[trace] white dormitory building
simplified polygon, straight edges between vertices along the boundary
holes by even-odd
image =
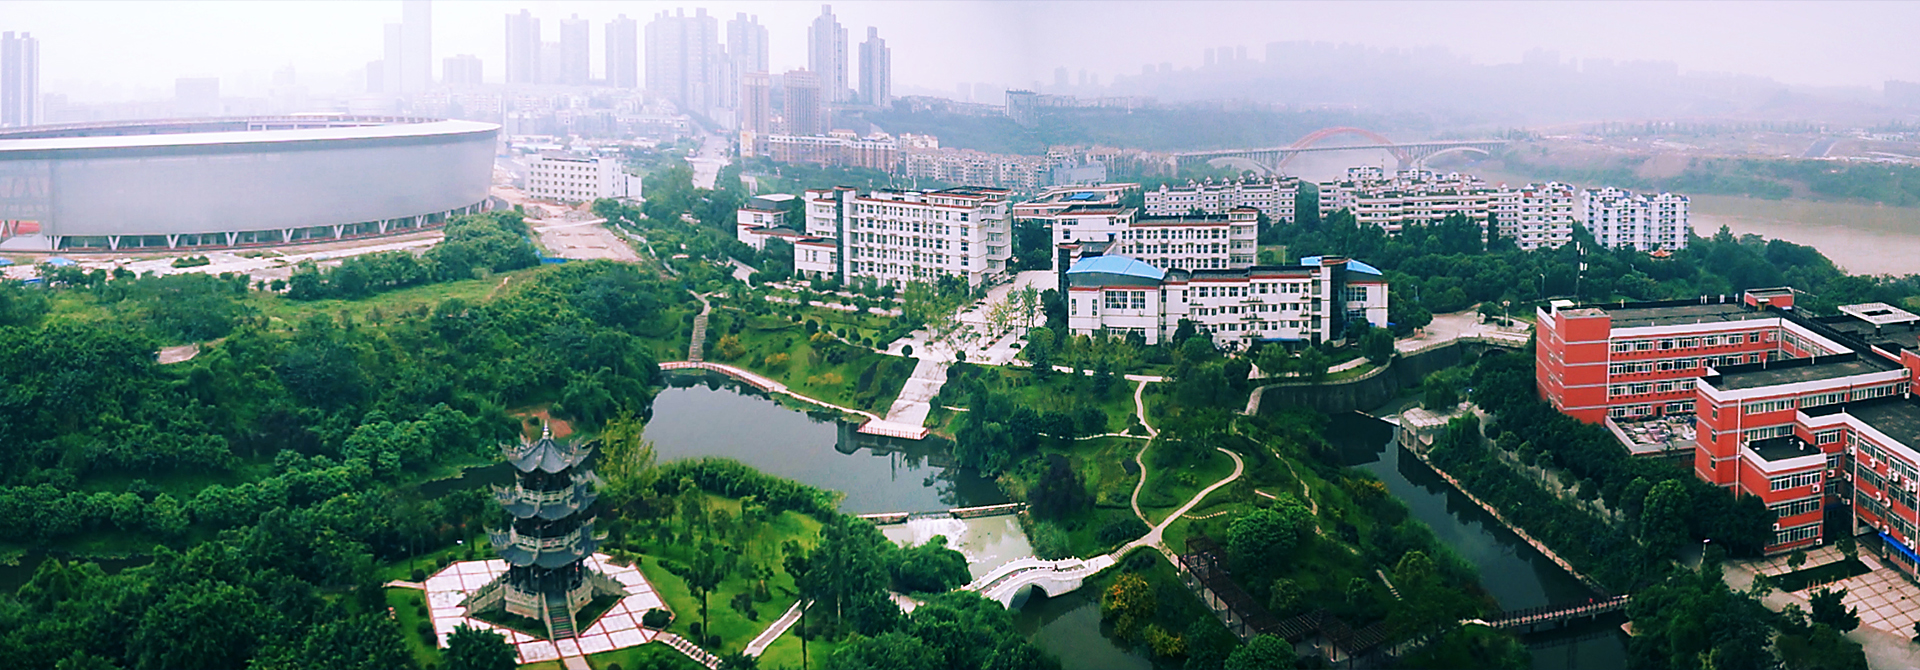
[[[960,188],[932,191],[875,190],[864,194],[848,186],[829,189],[809,189],[802,197],[805,202],[804,236],[795,240],[795,271],[803,276],[833,278],[846,283],[864,278],[897,286],[912,282],[931,282],[946,276],[964,277],[969,286],[979,286],[987,276],[1006,271],[1011,254],[1010,192],[998,188]]]
[[[527,162],[526,192],[532,197],[563,202],[582,202],[605,198],[620,199],[637,199],[641,197],[641,177],[625,173],[616,159],[607,157],[590,157],[551,153],[541,153],[531,157]]]
[[[1082,256],[1119,255],[1131,257],[1165,269],[1199,270],[1208,269],[1234,269],[1252,266],[1256,260],[1259,211],[1251,207],[1237,207],[1218,215],[1141,216],[1138,209],[1117,204],[1117,198],[1112,202],[1036,208],[1025,202],[1015,208],[1019,220],[1045,222],[1055,243],[1054,270],[1066,269]]]
[[[736,212],[736,235],[740,241],[757,250],[764,250],[768,238],[782,238],[791,242],[794,238],[804,236],[804,232],[787,220],[787,205],[799,198],[790,194],[769,194],[753,196]]]
[[[1191,320],[1200,331],[1209,334],[1217,346],[1240,348],[1257,341],[1315,343],[1342,338],[1350,322],[1363,321],[1377,327],[1387,326],[1388,286],[1382,272],[1364,263],[1336,257],[1305,257],[1298,265],[1249,267],[1221,270],[1165,270],[1126,256],[1108,255],[1082,258],[1060,276],[1068,304],[1068,325],[1073,334],[1139,334],[1149,345],[1169,340],[1183,320]]]
[[[1690,202],[1687,196],[1669,193],[1647,196],[1616,188],[1608,188],[1584,190],[1583,199],[1587,228],[1599,245],[1612,248],[1632,248],[1639,251],[1678,251],[1687,247],[1691,233],[1688,211]]]
[[[1291,224],[1295,221],[1296,197],[1299,191],[1299,179],[1289,177],[1268,177],[1235,180],[1192,182],[1180,187],[1162,186],[1144,193],[1144,213],[1153,216],[1175,216],[1197,212],[1212,215],[1222,215],[1236,208],[1250,207],[1267,216],[1270,222]]]
[[[1530,184],[1518,187],[1491,187],[1477,177],[1461,173],[1442,174],[1421,170],[1401,170],[1389,175],[1378,167],[1351,167],[1344,178],[1319,183],[1319,208],[1323,219],[1342,208],[1351,212],[1358,223],[1377,226],[1391,234],[1397,234],[1407,225],[1436,225],[1452,214],[1460,214],[1484,227],[1492,214],[1497,232],[1521,249],[1556,248],[1570,242],[1575,219],[1573,189],[1562,183]]]

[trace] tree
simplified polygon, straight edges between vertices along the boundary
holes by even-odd
[[[1023,356],[1032,366],[1037,375],[1043,376],[1052,371],[1052,362],[1055,345],[1055,338],[1054,333],[1050,328],[1041,327],[1029,330]]]
[[[1317,347],[1308,347],[1299,357],[1297,361],[1297,368],[1306,378],[1308,382],[1317,384],[1325,380],[1330,366],[1330,359],[1328,355]]]
[[[1658,484],[1650,489],[1643,507],[1640,526],[1642,539],[1646,541],[1650,550],[1659,556],[1671,556],[1687,539],[1686,522],[1692,510],[1690,497],[1683,482],[1677,479],[1669,479]]]
[[[810,636],[807,626],[807,613],[811,606],[816,587],[814,579],[811,575],[812,561],[806,549],[795,540],[789,540],[782,545],[784,570],[794,579],[796,595],[801,604],[798,634],[802,649],[803,670],[807,667],[807,641]]]
[[[1263,345],[1256,355],[1256,366],[1267,378],[1275,378],[1283,376],[1290,371],[1293,360],[1292,354],[1283,346],[1275,344]]]
[[[1790,571],[1796,571],[1807,562],[1807,555],[1804,549],[1797,549],[1789,554],[1786,563]]]
[[[919,638],[899,632],[887,632],[874,637],[856,636],[837,650],[831,657],[831,666],[840,670],[922,670],[939,667],[939,655]]]
[[[1395,341],[1391,331],[1383,328],[1369,328],[1360,340],[1359,345],[1365,357],[1371,362],[1377,365],[1386,363],[1395,354]]]
[[[1224,666],[1227,670],[1269,670],[1294,667],[1295,653],[1292,645],[1284,640],[1275,636],[1263,634],[1255,637],[1244,646],[1234,652],[1226,658]]]
[[[1822,588],[1813,592],[1809,598],[1810,612],[1809,619],[1816,624],[1825,624],[1841,632],[1850,632],[1860,625],[1857,608],[1846,607],[1842,601],[1847,592],[1845,588],[1835,589]]]
[[[447,670],[511,670],[517,666],[516,654],[513,648],[500,633],[489,630],[477,629],[461,624],[449,635],[445,654]]]
[[[1310,512],[1290,494],[1283,494],[1270,508],[1253,510],[1238,517],[1228,527],[1227,546],[1237,559],[1258,564],[1287,559],[1300,542],[1311,533],[1313,522]]]

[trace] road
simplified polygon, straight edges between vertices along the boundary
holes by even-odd
[[[700,147],[696,154],[688,158],[688,162],[693,171],[693,183],[696,188],[713,189],[717,181],[719,171],[730,163],[729,154],[729,143],[724,136],[703,130]]]

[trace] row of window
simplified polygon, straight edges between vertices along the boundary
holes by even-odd
[[[1749,429],[1743,433],[1745,440],[1749,442],[1788,436],[1793,434],[1793,426],[1789,424]]]
[[[1685,349],[1704,347],[1726,346],[1775,340],[1776,332],[1772,330],[1759,332],[1657,339],[1615,341],[1610,344],[1610,351],[1614,353],[1623,353],[1643,351]]]
[[[1227,239],[1228,231],[1226,227],[1193,228],[1189,227],[1155,227],[1153,228],[1130,229],[1122,232],[1121,238],[1127,240],[1180,240],[1203,239]]]
[[[1769,483],[1771,491],[1775,492],[1808,486],[1820,483],[1823,473],[1819,471],[1810,471],[1770,478]]]
[[[1647,382],[1628,384],[1613,384],[1608,387],[1608,398],[1657,393],[1665,393],[1692,390],[1695,379],[1678,379],[1653,382]]]
[[[1609,364],[1608,370],[1610,375],[1637,374],[1699,369],[1703,370],[1708,367],[1737,365],[1744,363],[1776,360],[1780,357],[1777,352],[1768,351],[1759,353],[1641,361]]]
[[[1772,545],[1781,545],[1803,541],[1817,537],[1820,533],[1820,524],[1817,523],[1776,531]]]
[[[1317,294],[1317,284],[1310,282],[1254,282],[1245,286],[1195,286],[1190,289],[1193,298],[1244,297],[1255,295],[1284,294]]]
[[[1820,496],[1769,505],[1769,509],[1774,512],[1776,519],[1805,514],[1819,510],[1822,506]]]
[[[1104,291],[1105,307],[1110,310],[1123,309],[1141,310],[1146,308],[1146,291]]]

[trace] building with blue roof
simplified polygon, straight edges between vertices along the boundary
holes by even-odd
[[[1370,265],[1342,257],[1308,256],[1295,265],[1252,266],[1226,269],[1164,269],[1131,256],[1112,254],[1079,258],[1060,275],[1060,289],[1068,304],[1068,326],[1075,335],[1101,333],[1137,335],[1150,345],[1170,339],[1183,321],[1191,321],[1200,331],[1209,334],[1217,346],[1233,349],[1247,346],[1256,341],[1314,344],[1342,339],[1351,323],[1363,322],[1379,328],[1387,325],[1388,285],[1382,272]]]

